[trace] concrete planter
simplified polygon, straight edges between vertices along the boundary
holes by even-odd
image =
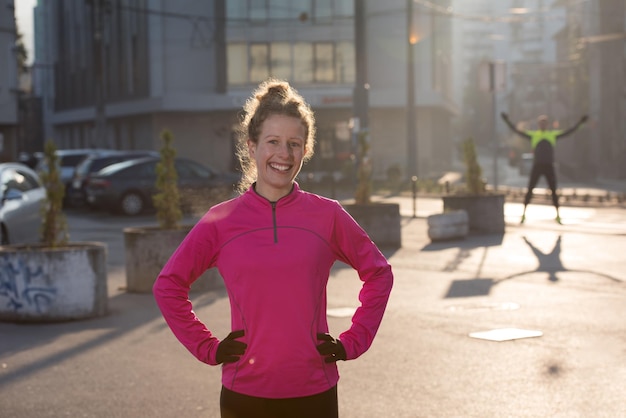
[[[396,249],[402,247],[401,236],[401,218],[399,204],[391,203],[373,203],[369,204],[347,204],[343,206],[349,214],[355,219],[368,234],[374,243],[380,248]]]
[[[443,200],[444,212],[459,210],[465,210],[469,218],[469,229],[470,233],[483,234],[503,234],[505,231],[504,208],[505,197],[504,194],[486,194],[482,195],[453,195],[443,196]]]
[[[191,229],[193,225],[185,225],[178,229],[172,230],[165,230],[158,227],[133,227],[123,229],[124,235],[127,291],[137,293],[150,293],[155,281],[163,267]],[[191,291],[202,291],[218,289],[223,286],[223,281],[217,269],[210,269],[201,276],[192,286]]]
[[[0,247],[0,320],[23,322],[50,322],[90,318],[105,315],[107,311],[108,292],[107,286],[106,247],[103,243],[89,242],[69,243],[59,248],[51,248],[38,245],[16,245]]]
[[[464,209],[432,215],[427,218],[428,231],[428,235],[431,241],[441,241],[459,239],[463,239],[468,235],[469,229],[469,218],[467,213]]]

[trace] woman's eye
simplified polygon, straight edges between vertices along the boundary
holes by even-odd
[[[291,145],[291,147],[296,148],[297,148],[301,147],[301,143],[297,142],[292,142]]]

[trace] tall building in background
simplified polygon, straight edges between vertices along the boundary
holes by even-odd
[[[16,43],[17,37],[14,13],[13,0],[0,0],[0,48],[2,59],[0,59],[0,161],[15,160],[17,150],[18,122],[18,65],[16,55]]]
[[[452,152],[450,121],[456,109],[452,95],[452,44],[450,19],[432,12],[431,6],[447,8],[449,0],[428,1],[429,7],[415,7],[413,12],[418,31],[414,46],[415,106],[407,107],[408,51],[407,0],[373,1],[356,0],[251,2],[243,0],[182,1],[178,0],[48,0],[39,2],[36,14],[36,92],[44,96],[46,133],[62,147],[159,148],[159,132],[165,128],[172,130],[178,154],[208,163],[220,169],[233,169],[234,131],[243,102],[258,83],[269,76],[288,79],[312,105],[318,121],[318,150],[306,170],[325,173],[348,171],[354,147],[350,121],[353,116],[353,93],[357,77],[355,62],[355,7],[365,7],[365,51],[369,102],[368,113],[374,176],[384,178],[390,169],[408,175],[406,154],[408,119],[415,124],[417,174],[428,177],[449,169]]]
[[[585,145],[591,160],[588,166],[597,168],[588,174],[601,177],[618,178],[626,179],[626,7],[624,0],[596,0],[588,6],[588,14],[583,15],[583,21],[589,16],[593,17],[580,42],[581,53],[587,55],[589,98],[589,110],[595,122],[589,132],[589,140]]]
[[[459,141],[471,136],[478,144],[491,144],[493,135],[495,110],[493,104],[494,96],[481,81],[485,78],[482,72],[486,69],[485,64],[491,62],[502,61],[509,65],[511,60],[510,54],[508,28],[507,24],[502,21],[509,16],[509,0],[499,1],[481,0],[471,1],[455,0],[453,4],[453,10],[451,17],[454,22],[456,47],[455,76],[456,96],[462,110],[457,124]],[[499,104],[501,92],[495,98]],[[496,108],[503,108],[497,104]]]

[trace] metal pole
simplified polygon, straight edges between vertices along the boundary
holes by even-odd
[[[407,177],[410,178],[417,175],[417,147],[415,109],[415,85],[414,62],[414,44],[415,38],[413,12],[413,0],[407,0],[407,108],[406,112],[407,134]]]
[[[497,88],[496,83],[496,62],[491,62],[489,66],[490,88],[492,95],[492,120],[493,118],[492,127],[493,155],[493,165],[494,187],[494,191],[497,191],[498,187],[498,159],[499,149],[497,137],[497,127],[496,129],[497,120],[496,111],[497,113],[496,92]]]
[[[358,173],[360,161],[363,157],[359,145],[359,133],[368,129],[369,90],[367,68],[366,33],[366,17],[365,0],[354,0],[355,28],[355,48],[356,74],[355,86],[353,92],[353,112],[354,116],[352,120],[353,126],[352,151],[355,159],[354,176],[354,181],[355,187],[358,183]]]
[[[369,101],[368,92],[369,84],[368,86],[366,39],[366,17],[365,0],[355,0],[354,4],[355,20],[355,49],[356,71],[356,82],[353,99],[353,108],[355,116],[359,118],[359,130],[367,130],[369,126],[368,119],[368,113]]]
[[[92,144],[97,147],[105,147],[107,134],[106,136],[105,93],[105,82],[104,71],[105,67],[104,60],[103,42],[104,34],[104,9],[103,0],[94,0],[92,3],[92,18],[94,34],[94,63],[95,85],[95,119],[94,123],[95,127],[95,138]]]
[[[417,218],[417,184],[418,180],[417,176],[412,176],[411,181],[412,179],[412,184],[413,204],[413,218]]]

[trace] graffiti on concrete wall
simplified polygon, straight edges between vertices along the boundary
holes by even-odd
[[[23,310],[34,311],[41,313],[45,312],[54,299],[57,292],[56,288],[47,284],[49,281],[41,266],[32,266],[25,263],[23,259],[17,259],[6,257],[0,257],[0,303],[9,309],[15,312],[19,312]]]

